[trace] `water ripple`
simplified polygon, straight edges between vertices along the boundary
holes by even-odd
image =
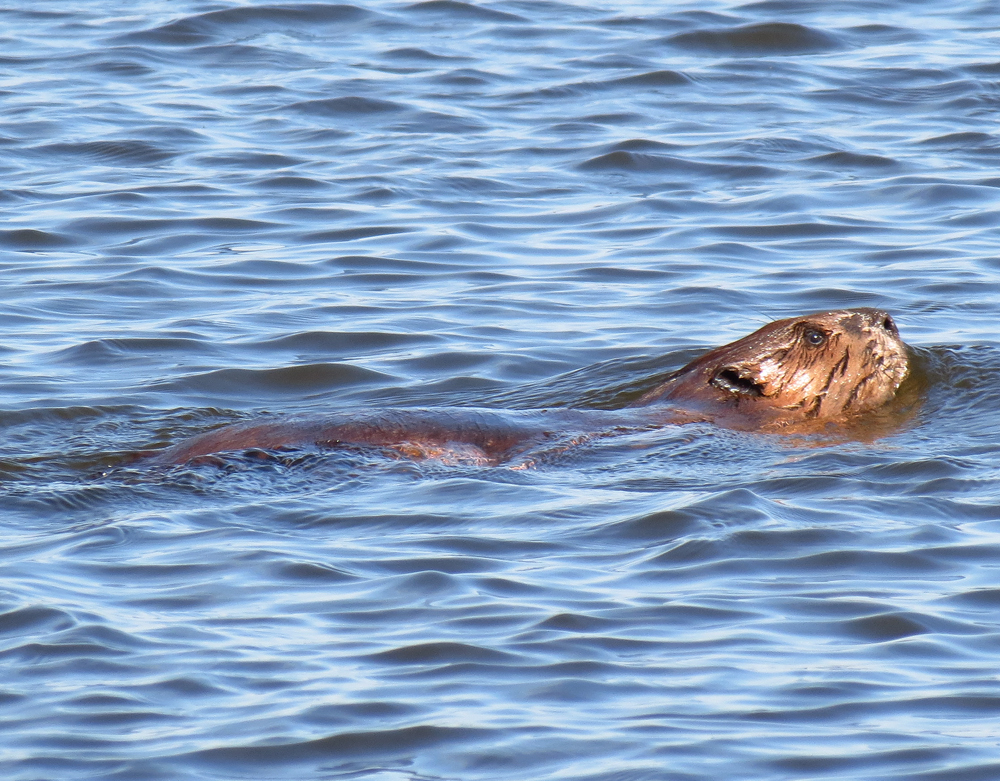
[[[6,778],[499,779],[919,778],[984,779],[998,776],[991,720],[996,714],[999,389],[996,143],[996,23],[980,3],[893,5],[766,2],[605,7],[567,2],[147,3],[118,14],[90,6],[3,8],[0,301],[0,529],[0,658]],[[365,450],[251,451],[169,469],[149,469],[141,454],[231,421],[389,406],[621,408],[700,353],[782,316],[851,305],[888,308],[912,347],[913,370],[891,415],[872,416],[847,439],[764,436],[694,424],[595,440],[521,470],[415,462]]]

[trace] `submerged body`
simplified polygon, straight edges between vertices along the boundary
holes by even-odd
[[[677,371],[627,409],[612,411],[569,409],[518,411],[453,408],[380,410],[231,425],[197,436],[157,455],[158,462],[174,464],[221,452],[258,448],[265,450],[307,445],[330,447],[375,446],[414,458],[434,458],[445,462],[489,465],[529,463],[534,451],[564,449],[582,439],[693,421],[709,421],[725,427],[751,431],[809,433],[877,409],[892,400],[908,372],[907,351],[889,314],[877,309],[861,308],[820,313],[773,322],[744,338],[711,351]]]
[[[157,460],[178,463],[221,452],[252,449],[271,450],[294,446],[349,447],[356,446],[379,447],[390,453],[416,459],[433,459],[444,463],[488,466],[509,463],[519,465],[531,464],[537,451],[559,451],[590,437],[660,426],[676,421],[674,416],[636,410],[610,411],[563,409],[511,411],[470,408],[428,408],[348,411],[326,415],[229,425],[203,434],[166,451]]]

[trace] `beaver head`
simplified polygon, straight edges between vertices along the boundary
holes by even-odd
[[[638,405],[661,403],[692,410],[732,427],[772,428],[801,422],[839,419],[881,406],[893,398],[909,369],[906,348],[890,315],[878,309],[860,308],[827,312],[776,321],[743,338],[709,352],[674,373],[668,380],[639,399]]]

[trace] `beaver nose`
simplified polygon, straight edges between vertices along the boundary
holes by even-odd
[[[870,327],[881,328],[892,335],[898,337],[899,333],[896,325],[889,313],[883,310],[871,308],[854,310],[863,314],[866,324]]]
[[[892,317],[885,311],[872,308],[869,312],[869,321],[872,326],[880,327],[891,335],[898,337],[899,335],[898,329]]]

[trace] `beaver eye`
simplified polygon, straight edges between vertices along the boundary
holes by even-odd
[[[807,343],[812,346],[817,347],[823,344],[827,338],[825,333],[816,329],[811,328],[804,331],[804,337]]]

